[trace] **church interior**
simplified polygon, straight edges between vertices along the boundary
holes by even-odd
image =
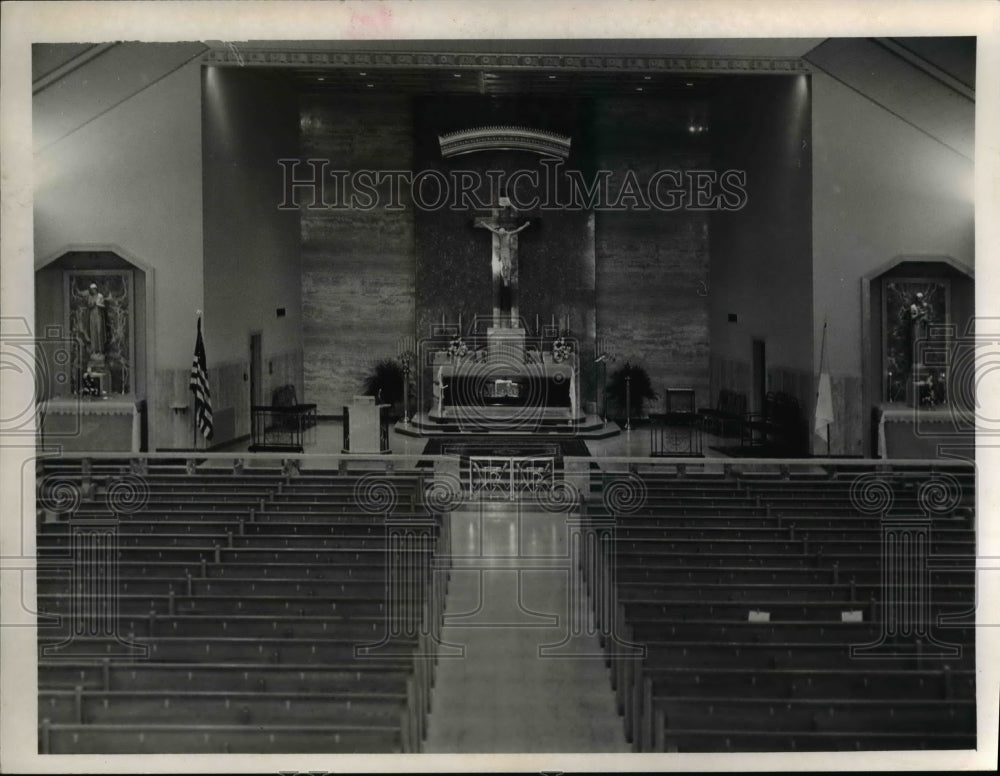
[[[970,751],[977,748],[974,157],[976,38],[379,40],[36,44],[32,47],[34,325],[37,341],[38,754],[660,752]]]

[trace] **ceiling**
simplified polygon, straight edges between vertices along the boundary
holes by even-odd
[[[248,51],[301,51],[342,52],[362,51],[454,53],[472,53],[491,52],[501,54],[644,56],[729,56],[800,57],[822,42],[825,38],[631,38],[565,39],[458,39],[416,40],[403,39],[385,40],[295,40],[228,42],[206,41],[207,46],[214,49],[242,48]]]
[[[276,77],[285,77],[296,90],[308,94],[334,92],[484,95],[547,94],[565,96],[630,94],[702,96],[710,92],[721,74],[736,72],[806,72],[800,57],[823,39],[687,39],[563,40],[447,40],[281,41],[207,42],[206,63],[225,65],[249,65],[272,69]]]
[[[371,93],[587,96],[591,95],[710,96],[732,75],[826,73],[971,159],[974,121],[975,38],[913,38],[867,39],[770,38],[684,39],[424,40],[249,41],[239,42],[36,44],[32,47],[35,147],[38,151],[135,95],[188,62],[256,69],[262,78],[277,79],[300,94]]]
[[[974,158],[975,110],[974,76],[975,54],[975,39],[905,39],[829,39],[808,53],[806,59],[811,66],[826,73],[874,102],[890,113],[969,159]]]

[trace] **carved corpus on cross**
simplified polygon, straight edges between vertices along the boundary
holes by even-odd
[[[531,221],[527,220],[520,224],[517,223],[516,210],[511,206],[509,198],[500,196],[497,208],[493,208],[490,217],[475,218],[474,227],[488,229],[492,234],[493,323],[493,327],[508,328],[517,327],[519,323],[519,313],[517,297],[518,281],[518,233],[530,226]]]

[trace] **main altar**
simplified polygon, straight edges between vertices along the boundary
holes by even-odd
[[[432,372],[432,402],[427,414],[432,422],[458,426],[460,430],[502,429],[527,431],[554,426],[568,427],[584,421],[580,406],[577,356],[563,340],[562,351],[544,350],[544,337],[535,337],[529,346],[524,328],[517,327],[490,327],[483,347],[432,352],[429,359]]]
[[[518,235],[534,223],[518,215],[508,199],[502,196],[490,216],[475,218],[471,226],[491,232],[492,309],[463,322],[461,315],[450,323],[445,315],[415,342],[414,373],[418,387],[418,412],[396,427],[398,432],[424,435],[438,433],[577,433],[595,430],[600,436],[618,433],[617,427],[583,413],[580,392],[581,344],[570,335],[568,315],[543,322],[537,314],[532,325],[519,311]]]

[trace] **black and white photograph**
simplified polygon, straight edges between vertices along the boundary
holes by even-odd
[[[996,470],[1000,313],[995,309],[1000,173],[1000,9],[992,2],[453,2],[3,3],[0,365],[1,769],[25,772],[514,772],[996,769],[998,723]]]

